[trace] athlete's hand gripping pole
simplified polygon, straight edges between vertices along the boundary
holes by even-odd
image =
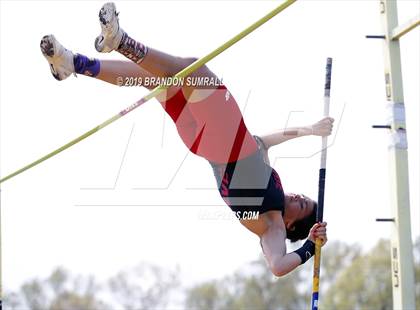
[[[319,180],[318,203],[316,218],[316,222],[322,222],[323,220],[324,197],[325,185],[326,168],[327,150],[327,136],[323,136],[322,139],[321,162],[319,173]],[[317,237],[315,245],[314,269],[313,278],[313,282],[312,303],[311,310],[318,310],[319,293],[319,278],[320,272],[321,250],[321,240]],[[324,90],[324,117],[328,117],[329,115],[330,94],[331,80],[332,58],[327,58],[326,72],[326,76]]]

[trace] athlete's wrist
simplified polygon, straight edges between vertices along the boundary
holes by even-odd
[[[315,243],[312,241],[308,239],[307,239],[303,245],[298,249],[294,251],[301,259],[301,264],[303,264],[307,261],[314,255],[315,251]]]
[[[311,126],[303,126],[305,127],[301,127],[301,129],[299,131],[301,136],[303,136],[312,135],[313,133],[313,127]]]

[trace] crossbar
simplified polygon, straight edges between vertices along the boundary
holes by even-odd
[[[0,184],[43,162],[76,144],[90,136],[114,122],[156,96],[170,86],[168,85],[159,85],[142,98],[133,104],[107,120],[78,137],[57,149],[16,171],[0,179]],[[272,18],[284,10],[298,0],[287,0],[257,21],[235,36],[205,56],[199,59],[179,72],[174,77],[179,78],[186,77],[233,45],[258,28]]]
[[[391,36],[391,40],[397,40],[415,28],[420,25],[420,14],[416,16],[409,20],[405,23],[396,27],[392,30]]]

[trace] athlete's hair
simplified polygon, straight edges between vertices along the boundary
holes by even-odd
[[[310,230],[315,223],[316,221],[317,203],[314,203],[314,207],[312,212],[306,217],[301,220],[295,222],[294,225],[294,229],[292,230],[287,230],[287,237],[291,242],[295,242],[299,240],[302,240],[307,238]]]

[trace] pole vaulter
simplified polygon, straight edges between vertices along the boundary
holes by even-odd
[[[40,47],[53,77],[60,82],[74,74],[80,74],[115,85],[121,86],[120,82],[122,77],[161,78],[172,77],[180,79],[184,77],[209,81],[208,85],[169,85],[165,84],[151,85],[140,84],[151,92],[135,103],[86,133],[34,162],[1,179],[3,182],[33,167],[59,153],[112,123],[151,99],[155,97],[172,120],[183,143],[194,154],[207,160],[213,170],[220,196],[245,228],[257,235],[268,266],[275,276],[284,276],[309,260],[315,253],[316,243],[318,249],[327,242],[326,223],[322,221],[323,194],[324,190],[327,137],[331,134],[334,120],[328,116],[330,73],[327,72],[325,116],[320,120],[308,126],[285,128],[260,136],[251,135],[247,128],[241,111],[234,97],[226,86],[205,64],[289,6],[297,0],[288,0],[208,55],[200,59],[174,56],[145,45],[129,36],[120,26],[119,17],[114,3],[105,3],[99,11],[100,34],[95,41],[95,49],[101,53],[117,52],[131,61],[103,60],[86,56],[67,49],[52,35],[46,35],[41,40]],[[319,203],[304,195],[284,192],[280,176],[270,163],[267,149],[287,141],[304,136],[323,136],[323,144],[320,176]],[[287,253],[286,238],[291,242],[305,240],[301,247],[292,252]]]

